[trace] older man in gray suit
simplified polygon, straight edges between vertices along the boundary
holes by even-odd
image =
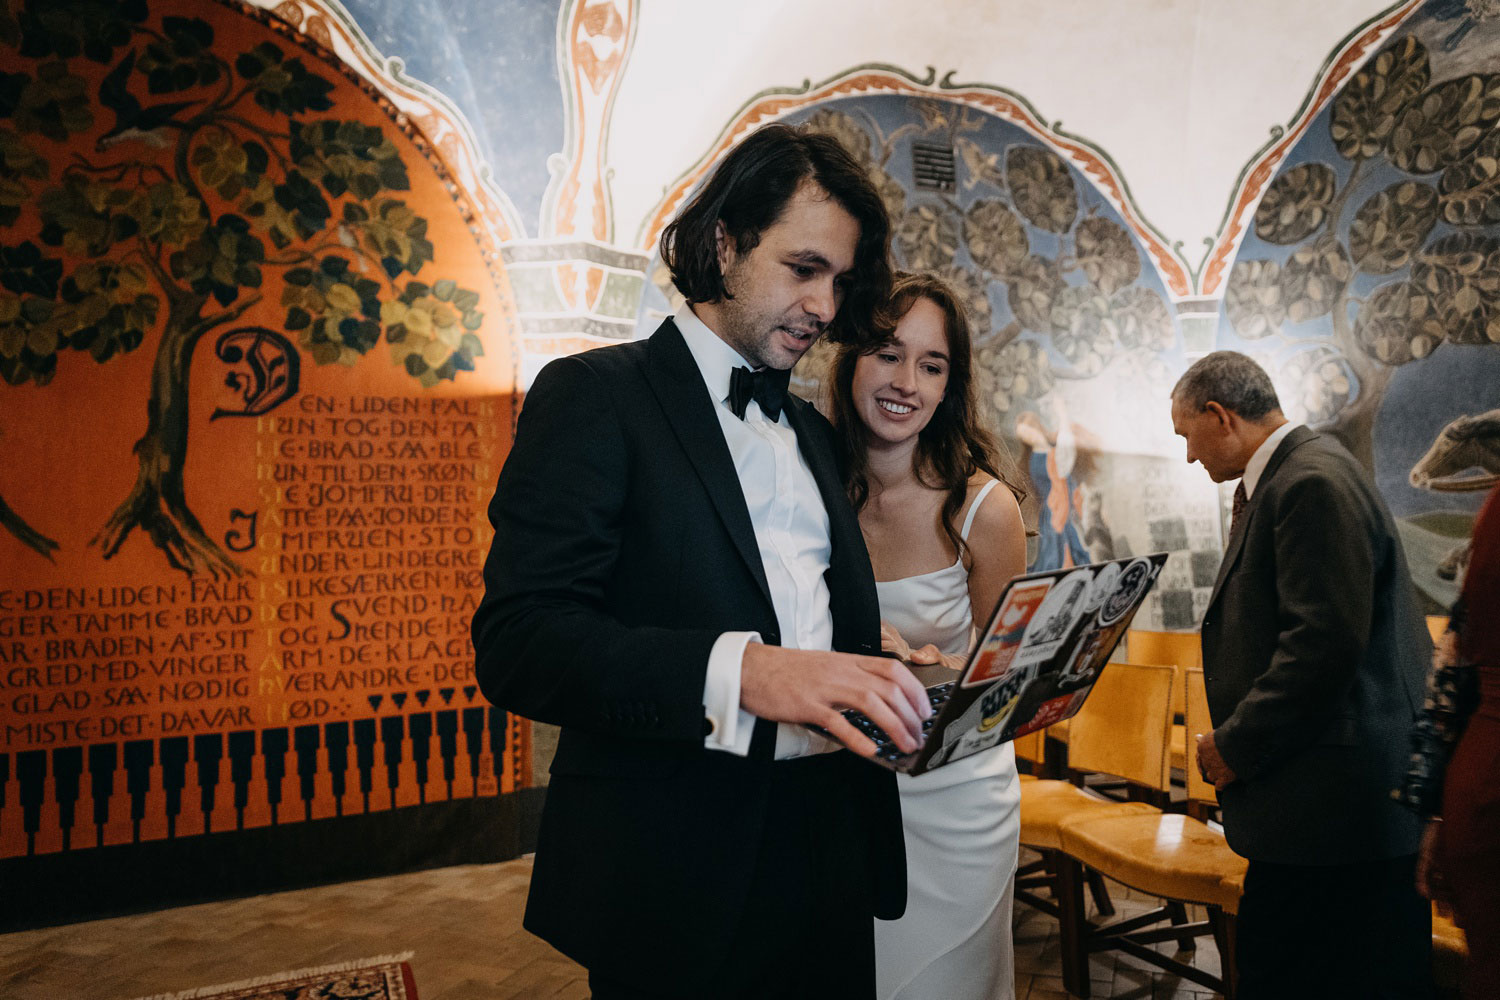
[[[1412,816],[1389,797],[1406,763],[1407,737],[1419,710],[1430,645],[1391,516],[1356,460],[1333,439],[1286,420],[1268,375],[1247,356],[1220,350],[1196,362],[1171,393],[1174,430],[1187,441],[1187,461],[1200,462],[1216,483],[1239,479],[1227,549],[1202,625],[1205,678],[1214,730],[1199,737],[1199,766],[1219,790],[1225,831],[1230,847],[1250,861],[1240,912],[1237,955],[1242,999],[1422,997],[1429,994],[1430,912],[1414,889],[1413,872],[1420,831]]]

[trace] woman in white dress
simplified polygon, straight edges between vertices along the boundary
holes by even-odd
[[[1024,494],[1000,475],[995,441],[978,419],[969,328],[962,305],[947,285],[931,275],[901,275],[894,287],[889,315],[898,318],[891,338],[875,347],[844,347],[835,361],[830,394],[834,420],[847,447],[848,486],[876,572],[885,648],[929,666],[918,671],[929,684],[952,676],[974,642],[974,620],[989,614],[1008,579],[1025,571],[1025,534],[1017,501]],[[878,996],[885,1000],[1011,1000],[1015,991],[1011,916],[1019,843],[1019,786],[1012,746],[1007,743],[914,778],[899,775],[910,890],[906,912],[897,922],[875,921]]]

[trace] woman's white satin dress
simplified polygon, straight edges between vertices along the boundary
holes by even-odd
[[[898,774],[907,858],[908,902],[904,916],[896,921],[875,921],[877,995],[883,1000],[1014,1000],[1014,957],[1011,925],[1014,876],[1018,864],[1020,791],[1012,744],[1008,742],[915,778]],[[882,619],[895,626],[914,649],[930,642],[946,653],[966,656],[974,636],[967,573],[961,562],[934,572],[877,584]],[[967,539],[975,512],[996,482],[985,485],[964,521],[962,536]]]

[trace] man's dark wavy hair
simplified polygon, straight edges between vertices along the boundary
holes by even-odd
[[[860,234],[842,303],[826,335],[838,343],[869,337],[877,329],[876,309],[888,296],[893,276],[889,258],[889,220],[879,194],[860,165],[835,138],[799,125],[771,124],[758,129],[728,153],[708,182],[662,233],[659,250],[677,288],[689,302],[716,302],[728,297],[718,262],[716,228],[721,221],[740,255],[754,250],[765,230],[776,223],[799,186],[807,179],[818,184],[858,221]]]

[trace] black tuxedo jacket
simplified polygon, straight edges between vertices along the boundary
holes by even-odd
[[[1415,852],[1419,833],[1414,816],[1390,798],[1406,766],[1409,733],[1420,709],[1430,643],[1391,516],[1354,458],[1334,440],[1299,426],[1277,446],[1228,544],[1202,626],[1205,678],[1217,746],[1239,779],[1219,794],[1229,846],[1248,859],[1284,864],[1337,864],[1394,857]]]
[[[738,928],[763,830],[769,822],[808,823],[818,870],[834,872],[848,896],[820,905],[865,906],[872,915],[895,917],[904,909],[906,873],[894,776],[844,751],[798,762],[774,762],[762,751],[745,758],[705,748],[704,680],[711,646],[724,631],[759,631],[766,643],[779,643],[778,626],[749,514],[708,390],[679,330],[669,319],[646,341],[611,346],[551,362],[530,389],[489,511],[495,534],[485,569],[486,592],[473,621],[477,676],[486,697],[505,710],[562,727],[541,825],[525,926],[589,968],[625,978],[669,951],[684,982],[711,975]],[[866,548],[840,482],[831,427],[810,405],[789,396],[786,412],[827,507],[833,547],[828,577],[836,650],[879,653],[878,602]],[[777,816],[769,794],[791,769],[813,784],[816,815]],[[759,723],[756,751],[769,750],[773,733]]]

